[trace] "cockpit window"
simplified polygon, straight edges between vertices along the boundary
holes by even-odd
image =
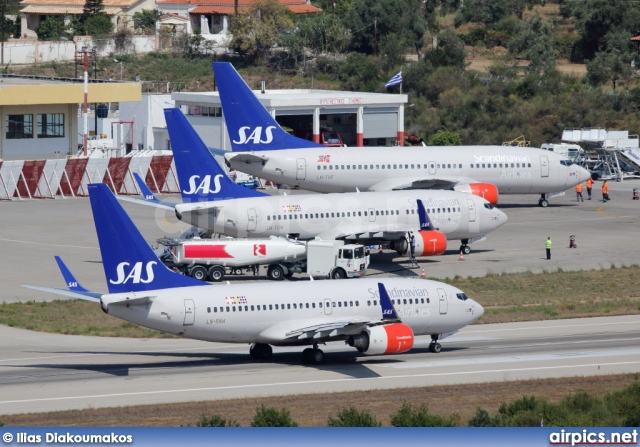
[[[566,166],[570,166],[574,164],[574,162],[570,160],[560,160],[561,165]]]
[[[457,297],[459,300],[466,301],[468,298],[465,293],[456,293]]]
[[[493,205],[492,205],[489,203],[484,203],[484,208],[489,209],[487,210],[491,210],[494,209]]]

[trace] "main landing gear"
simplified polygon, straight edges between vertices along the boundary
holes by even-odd
[[[261,343],[253,343],[250,348],[249,353],[251,357],[256,360],[266,360],[272,357],[272,348],[269,344]],[[322,350],[318,349],[317,343],[314,343],[313,348],[306,348],[303,352],[303,362],[306,364],[318,365],[322,363],[324,359],[324,354]]]
[[[438,338],[438,335],[433,335],[431,336],[432,340],[429,346],[429,351],[433,353],[440,353],[442,348],[440,343],[437,342]]]
[[[463,239],[461,240],[462,244],[460,247],[459,251],[466,255],[470,254],[471,253],[471,249],[468,244],[468,239]]]
[[[258,360],[264,360],[269,359],[272,355],[272,347],[268,344],[260,343],[256,343],[251,345],[249,353],[252,358]]]
[[[317,348],[317,343],[314,343],[313,348],[306,348],[303,352],[303,362],[306,364],[318,365],[322,363],[324,358],[324,354],[322,350]]]
[[[546,194],[541,194],[541,196],[539,200],[539,206],[544,208],[548,207],[549,203],[546,197]]]

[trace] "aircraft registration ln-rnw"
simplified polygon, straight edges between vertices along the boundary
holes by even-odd
[[[469,243],[481,238],[507,222],[507,216],[481,197],[453,191],[431,190],[370,192],[334,194],[313,194],[271,195],[238,185],[231,181],[180,110],[165,108],[165,117],[173,151],[183,203],[175,205],[176,216],[183,221],[218,234],[235,237],[259,237],[280,236],[303,240],[315,239],[357,241],[366,244],[389,241],[402,254],[406,253],[407,232],[420,230],[417,201],[422,202],[435,228],[427,232],[421,231],[417,237],[416,256],[434,255],[435,245],[427,242],[435,237],[439,239],[437,246],[446,246],[446,239],[462,240],[461,251],[470,252]]]
[[[291,135],[284,131],[260,102],[232,65],[227,62],[214,62],[213,67],[222,105],[223,113],[233,152],[221,151],[229,167],[268,180],[311,191],[323,192],[382,191],[413,189],[444,189],[470,193],[484,197],[493,205],[497,204],[499,194],[540,194],[539,206],[548,207],[548,198],[587,180],[591,173],[564,156],[537,148],[501,146],[413,147],[368,147],[330,148]]]
[[[408,351],[413,347],[415,336],[431,335],[430,351],[441,352],[440,340],[478,319],[483,313],[483,307],[455,287],[436,281],[417,279],[361,279],[350,281],[302,281],[286,284],[276,283],[211,285],[169,270],[163,265],[105,184],[89,184],[88,189],[108,290],[105,294],[85,290],[60,259],[55,257],[69,289],[34,286],[25,286],[37,290],[99,302],[105,313],[139,325],[174,335],[212,342],[251,344],[249,352],[253,359],[268,359],[272,354],[272,346],[308,346],[303,352],[304,363],[320,364],[324,356],[318,345],[331,341],[342,341],[367,355],[397,354]]]

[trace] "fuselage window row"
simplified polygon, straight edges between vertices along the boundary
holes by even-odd
[[[373,215],[373,211],[354,211],[352,216],[352,212],[313,213],[308,213],[304,214],[304,219],[318,219],[347,217],[366,217],[370,214]],[[298,214],[289,214],[285,215],[267,215],[267,220],[284,220],[303,219],[303,216],[298,217]],[[398,215],[400,214],[399,210],[387,210],[381,211],[375,211],[375,215]]]
[[[207,307],[207,313],[217,313],[251,311],[281,310],[316,309],[316,303],[310,303],[277,304],[261,305],[240,305],[213,307]],[[393,305],[397,305],[429,304],[431,299],[427,298],[414,299],[410,298],[408,299],[395,299],[391,300]],[[332,301],[331,307],[359,307],[359,301]],[[378,300],[368,300],[366,306],[378,306]],[[462,294],[458,294],[458,299],[466,300],[466,295]],[[318,302],[317,307],[323,308],[323,302]]]
[[[401,164],[373,165],[341,165],[325,164],[321,165],[317,164],[317,170],[356,170],[363,170],[397,169],[427,169],[428,165]],[[456,164],[438,164],[436,165],[438,169],[451,169],[462,168],[462,164]],[[488,167],[491,167],[490,163]]]

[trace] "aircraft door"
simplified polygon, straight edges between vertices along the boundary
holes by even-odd
[[[247,231],[255,231],[257,227],[257,214],[255,209],[251,208],[250,207],[247,211],[248,222],[247,225]]]
[[[549,166],[548,157],[543,155],[544,156],[540,156],[540,169],[541,177],[549,177]]]
[[[183,324],[184,326],[193,325],[195,321],[195,310],[194,301],[191,299],[185,299],[184,301],[185,311],[185,315]]]
[[[475,222],[476,220],[476,211],[475,204],[474,200],[470,199],[466,199],[468,205],[469,213],[469,222]]]
[[[332,313],[332,301],[329,299],[325,299],[323,300],[324,314],[327,315],[331,315]]]
[[[428,166],[428,170],[429,174],[436,174],[436,163],[432,161],[430,161]]]
[[[471,233],[479,233],[480,229],[480,221],[477,216],[478,212],[476,205],[475,199],[466,199],[467,204],[468,216],[468,231]]]
[[[369,208],[368,213],[369,211],[369,221],[371,222],[375,222],[376,220],[375,210],[373,208]]]
[[[437,290],[439,297],[439,311],[441,315],[447,314],[448,310],[448,304],[447,295],[444,289],[438,288]]]
[[[306,176],[306,160],[303,158],[298,158],[297,161],[296,176],[296,180],[305,180]]]

